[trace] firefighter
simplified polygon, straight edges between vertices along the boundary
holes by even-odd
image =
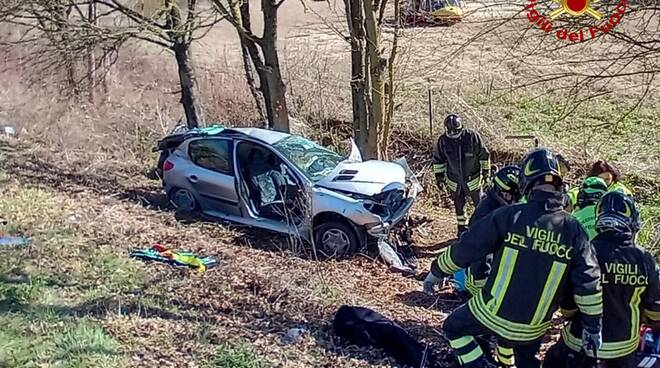
[[[493,267],[481,292],[453,312],[444,323],[444,331],[462,367],[479,368],[490,366],[474,336],[488,334],[512,346],[516,364],[518,368],[539,367],[540,363],[536,357],[543,336],[551,324],[551,318],[566,290],[572,288],[585,328],[581,343],[588,348],[600,346],[600,320],[602,313],[602,294],[600,288],[600,272],[593,249],[579,223],[569,214],[563,211],[564,197],[560,191],[563,184],[557,161],[552,153],[546,149],[536,149],[523,158],[521,165],[520,187],[529,202],[499,208],[483,219],[472,225],[456,244],[446,248],[432,265],[426,283],[438,284],[456,270],[483,259],[488,254],[493,254]]]
[[[590,240],[594,238],[597,233],[595,228],[596,224],[596,206],[601,198],[607,191],[607,185],[605,181],[599,177],[593,176],[585,179],[578,193],[577,200],[578,209],[572,212],[573,216],[579,221]]]
[[[603,160],[597,160],[592,166],[587,176],[597,176],[605,180],[608,187],[608,191],[613,191],[618,190],[629,196],[633,195],[632,191],[620,181],[621,177],[621,172],[614,166],[608,162]],[[574,188],[568,192],[568,193],[573,209],[579,208],[577,202],[577,194],[580,188]]]
[[[517,166],[510,165],[502,168],[495,175],[492,181],[492,187],[485,194],[479,203],[469,221],[469,227],[500,207],[516,203],[521,197],[518,185],[519,180],[520,170]],[[485,283],[491,267],[492,255],[488,255],[483,261],[474,263],[466,271],[466,288],[473,296],[477,294],[481,288]]]
[[[478,205],[482,192],[482,185],[488,178],[490,167],[490,155],[479,133],[464,127],[459,116],[451,113],[444,119],[445,132],[438,139],[433,158],[433,168],[438,186],[441,190],[445,188],[449,190],[455,209],[457,221],[457,237],[467,229],[468,219],[465,212],[466,197],[470,197],[474,205]]]
[[[596,227],[598,234],[592,242],[602,271],[603,305],[604,313],[602,335],[603,344],[597,352],[597,356],[607,368],[631,368],[635,366],[635,353],[639,345],[640,320],[644,318],[649,322],[656,323],[660,321],[660,288],[658,280],[658,269],[653,256],[644,249],[635,245],[635,236],[639,228],[639,215],[633,199],[618,190],[604,195],[597,206],[597,220]],[[570,297],[562,301],[561,311],[571,321],[561,330],[561,340],[547,352],[544,367],[555,368],[563,368],[568,366],[567,357],[589,357],[590,362],[582,366],[596,366],[592,350],[581,351],[580,338],[583,328],[577,317],[581,314],[576,310],[574,300]]]

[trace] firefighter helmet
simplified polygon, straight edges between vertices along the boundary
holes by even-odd
[[[599,233],[608,231],[625,232],[630,232],[634,233],[638,231],[640,226],[639,213],[636,207],[634,200],[620,191],[617,190],[606,193],[601,199],[596,208],[597,221],[596,222],[596,228]]]
[[[450,114],[444,119],[444,123],[446,134],[449,138],[454,138],[458,137],[462,133],[463,127],[461,119],[458,115],[454,114]]]
[[[598,203],[598,202],[607,191],[608,188],[606,182],[601,178],[596,176],[592,176],[586,178],[583,182],[577,196],[578,206],[581,208]]]
[[[497,171],[494,177],[493,182],[493,187],[500,192],[505,193],[509,193],[513,198],[513,202],[516,202],[520,199],[521,195],[519,188],[520,168],[514,165],[510,165],[504,167]]]
[[[533,150],[522,159],[520,167],[521,167],[520,182],[519,184],[522,194],[527,194],[535,184],[539,183],[552,184],[558,188],[563,184],[561,172],[558,161],[555,156],[550,150],[543,148]]]

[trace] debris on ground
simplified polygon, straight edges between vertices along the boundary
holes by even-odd
[[[395,272],[399,272],[405,275],[414,275],[415,271],[409,266],[404,264],[404,262],[397,252],[393,249],[391,245],[387,243],[384,239],[379,239],[378,244],[379,255],[388,266]]]
[[[16,131],[15,127],[7,125],[2,127],[2,132],[7,136],[14,136],[16,135]]]
[[[31,238],[23,236],[16,236],[0,235],[0,247],[14,247],[27,246],[31,244],[32,240]]]
[[[305,334],[306,333],[306,329],[301,327],[296,327],[298,328],[290,328],[285,334],[282,338],[282,342],[286,345],[288,345],[297,344],[302,338]]]
[[[211,257],[200,257],[189,251],[178,251],[169,249],[159,244],[156,244],[149,248],[138,250],[133,250],[130,254],[131,257],[147,261],[152,261],[165,263],[177,266],[185,266],[199,270],[199,272],[204,272],[209,268],[213,267],[218,264],[215,259]]]

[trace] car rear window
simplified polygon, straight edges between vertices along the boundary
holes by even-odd
[[[190,142],[188,150],[192,161],[197,165],[210,170],[221,172],[227,174],[232,174],[232,169],[230,147],[230,143],[228,140],[220,139],[201,139]]]

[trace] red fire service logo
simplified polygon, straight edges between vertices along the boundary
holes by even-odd
[[[599,35],[608,33],[621,22],[621,20],[628,8],[628,0],[620,0],[615,9],[609,14],[605,14],[594,5],[598,3],[598,0],[552,0],[550,1],[558,6],[546,15],[537,10],[538,0],[527,0],[526,10],[528,20],[535,26],[549,34],[553,34],[560,40],[570,42],[581,42],[598,37]],[[565,17],[581,17],[586,16],[592,20],[591,25],[577,29],[571,29],[555,27],[553,21]]]

